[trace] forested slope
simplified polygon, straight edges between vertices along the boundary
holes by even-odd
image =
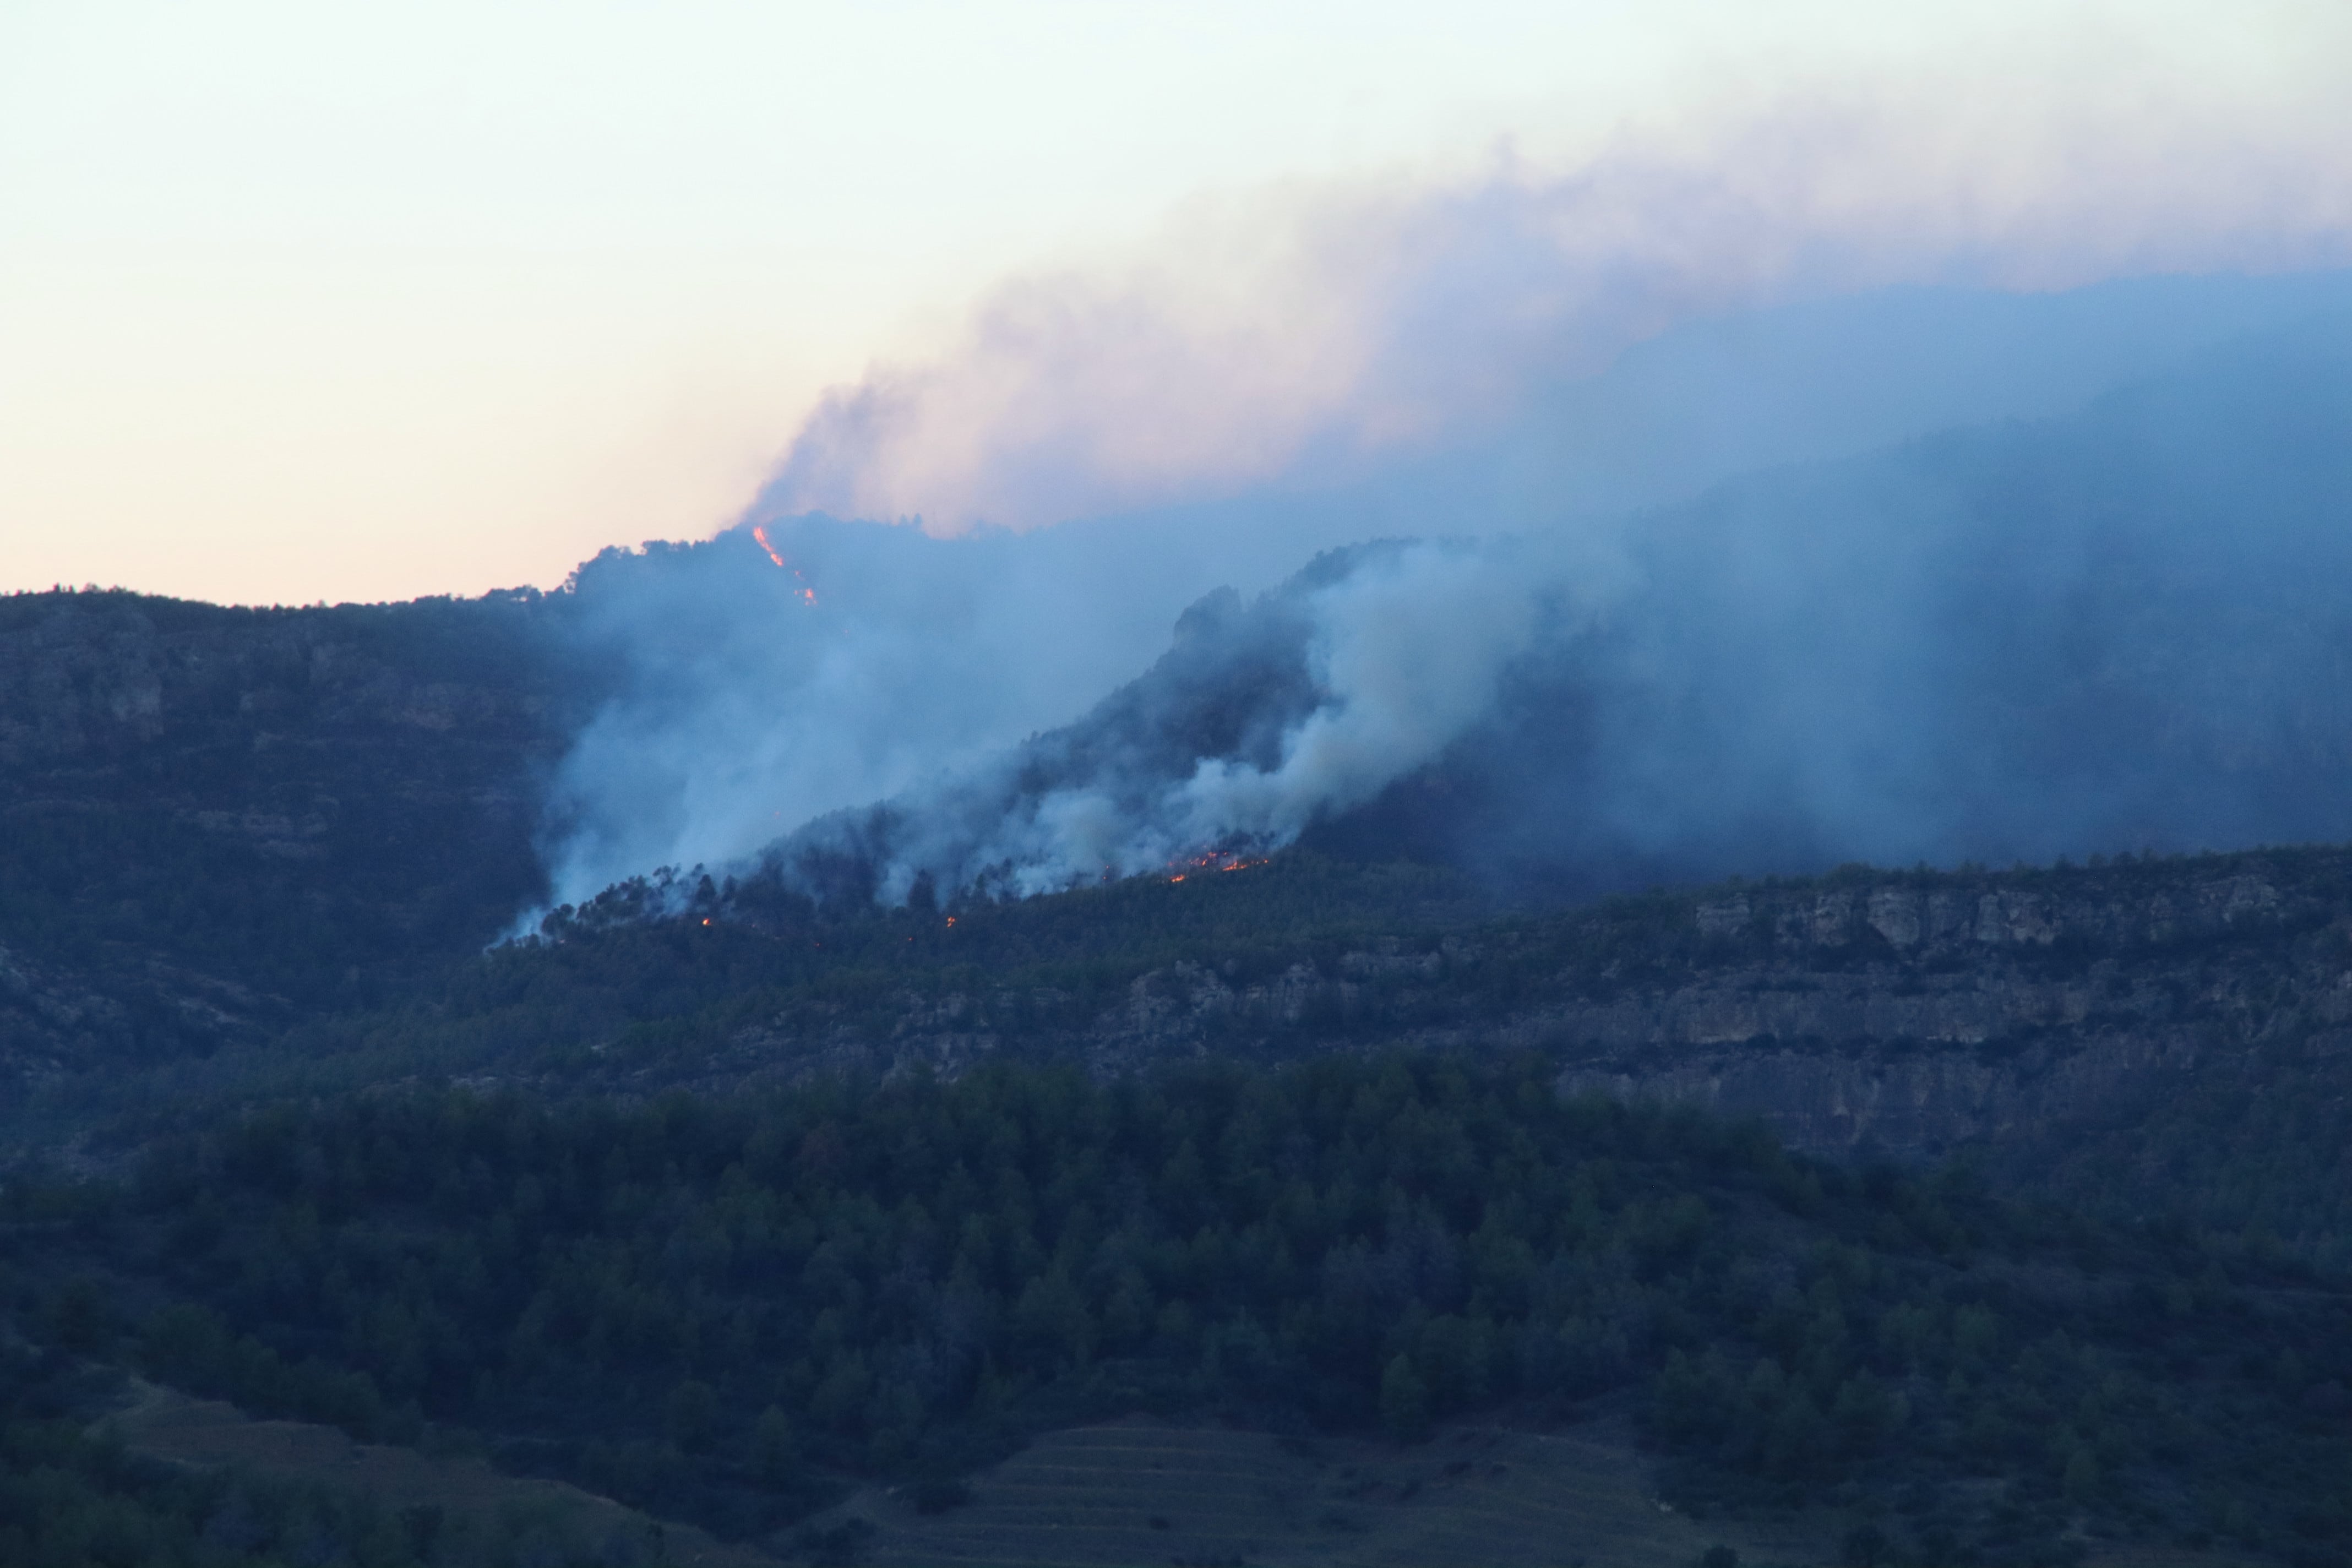
[[[2175,1228],[2128,1230],[1994,1199],[1965,1181],[1805,1164],[1762,1136],[1687,1115],[1560,1098],[1548,1060],[1423,1054],[1259,1069],[1227,1067],[1097,1086],[1072,1070],[991,1068],[955,1082],[562,1109],[512,1095],[381,1094],[273,1111],[154,1149],[125,1185],[11,1185],[5,1237],[11,1292],[31,1322],[181,1385],[398,1440],[470,1434],[510,1467],[563,1475],[640,1506],[797,1552],[793,1521],[862,1476],[919,1483],[953,1507],[952,1478],[1036,1430],[1130,1410],[1415,1441],[1433,1422],[1473,1412],[1535,1425],[1616,1423],[1664,1459],[1668,1499],[1701,1512],[1831,1508],[1862,1562],[2057,1562],[2134,1542],[2315,1563],[2338,1561],[2352,1521],[2346,1394],[2352,1298],[2324,1277]]]
[[[234,609],[117,593],[83,592],[0,597],[0,1072],[37,1075],[165,1060],[269,1035],[298,1016],[362,1003],[490,939],[541,884],[534,847],[542,775],[593,700],[596,665],[559,637],[553,601],[525,595],[309,609]]]
[[[1401,1045],[1544,1052],[1566,1090],[1662,1099],[1759,1120],[1801,1150],[1918,1163],[1963,1158],[1993,1180],[2063,1192],[2120,1217],[2176,1215],[2233,1232],[2267,1234],[2305,1257],[2342,1263],[2352,1231],[2345,1149],[2352,1142],[2352,855],[2318,847],[2001,872],[1867,872],[1657,894],[1561,911],[1496,911],[1464,880],[1423,868],[1354,866],[1298,851],[1235,870],[1133,880],[1037,900],[845,911],[686,887],[618,889],[593,909],[559,913],[553,938],[467,960],[394,1007],[310,1020],[272,1045],[143,1079],[108,1079],[73,1105],[83,1124],[129,1111],[122,1138],[244,1098],[403,1080],[492,1080],[551,1095],[727,1091],[818,1079],[961,1072],[986,1060],[1064,1061],[1100,1077],[1204,1058],[1262,1063]]]
[[[1035,900],[992,901],[919,884],[903,908],[813,897],[775,877],[656,876],[554,913],[533,941],[483,950],[537,894],[546,770],[622,674],[572,623],[572,595],[249,613],[89,593],[0,600],[0,1131],[12,1149],[0,1222],[0,1557],[28,1562],[499,1561],[599,1548],[433,1531],[358,1493],[159,1469],[89,1436],[127,1373],[388,1442],[482,1454],[787,1556],[852,1554],[860,1536],[825,1506],[875,1486],[952,1508],[965,1477],[1042,1430],[1132,1415],[1404,1447],[1449,1420],[1584,1433],[1698,1516],[1778,1520],[1860,1563],[2057,1562],[2142,1551],[2319,1565],[2347,1558],[2347,1268],[2352,1243],[2352,852],[2326,847],[1726,883],[1582,904],[1506,903],[1454,870],[1318,853],[1232,854]]]

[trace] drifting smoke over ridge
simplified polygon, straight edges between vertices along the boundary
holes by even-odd
[[[1629,593],[1568,657],[1531,668],[1449,760],[1445,811],[1395,797],[1352,826],[1360,837],[1603,888],[1836,863],[2033,859],[2135,848],[2188,849],[2352,837],[2352,316],[2205,356],[2194,367],[2112,394],[2073,419],[1956,431],[1862,459],[1743,480],[1643,523],[1630,539]]]
[[[2352,317],[2250,343],[2106,397],[2076,418],[1957,431],[1865,458],[1764,475],[1631,522],[1607,548],[1542,539],[1372,545],[1330,554],[1251,605],[1220,593],[1189,611],[1167,656],[1081,721],[969,773],[813,824],[764,857],[771,875],[815,893],[901,900],[919,888],[1020,894],[1310,837],[1349,852],[1420,852],[1552,893],[1858,859],[1940,861],[2352,837]]]
[[[772,852],[767,863],[796,887],[901,902],[917,885],[1009,897],[1288,845],[1315,820],[1367,802],[1403,772],[1434,759],[1495,702],[1499,677],[1550,626],[1573,616],[1574,574],[1520,542],[1379,542],[1331,552],[1247,606],[1230,587],[1203,597],[1178,620],[1174,646],[1143,678],[1118,689],[1077,723],[1038,738],[965,775],[933,781],[880,806],[817,822]]]
[[[1836,458],[1972,421],[2062,416],[2184,356],[2352,301],[2352,274],[2284,272],[2352,258],[2352,145],[2328,105],[2260,118],[2159,92],[2071,109],[2065,93],[1932,96],[1926,112],[1851,94],[1698,131],[1634,132],[1565,175],[1512,166],[1449,188],[1300,191],[1182,220],[1147,262],[1013,284],[982,308],[954,353],[878,370],[811,418],[741,527],[706,545],[600,559],[578,581],[587,637],[627,678],[560,770],[545,832],[556,898],[570,902],[656,865],[734,864],[792,834],[778,859],[902,897],[919,879],[1027,889],[1228,841],[1271,843],[1382,819],[1381,841],[1479,863],[1561,867],[1569,879],[1873,857],[2045,853],[2221,833],[2221,795],[2116,816],[2075,766],[2032,824],[1945,797],[1956,774],[1904,704],[1989,701],[1937,660],[1984,661],[1939,632],[1935,569],[1888,542],[1929,538],[1948,514],[1993,539],[2012,519],[1954,477],[1918,474],[1750,520],[1676,556],[1694,496],[1747,471]],[[1180,611],[1222,585],[1286,653],[1242,661],[1292,695],[1212,744],[1084,740],[1089,705],[1154,660]],[[2117,533],[2055,502],[2018,550],[1981,561],[1949,544],[1988,605],[2025,616],[2044,533],[2119,559],[2164,508]],[[1263,607],[1251,602],[1317,553],[1381,537],[1455,541],[1334,557]],[[1762,616],[1745,656],[1693,629],[1699,602],[1727,628]],[[2092,495],[2129,465],[2104,448],[2070,453]],[[1160,713],[1182,684],[1172,666],[1129,700]],[[1855,605],[1918,605],[1864,639]],[[1717,712],[1739,677],[1768,668],[1780,680]],[[1416,814],[1397,801],[1436,779],[1451,806]],[[2244,575],[2214,585],[2251,605],[2273,590]],[[2206,527],[2269,529],[2215,501]],[[923,517],[921,529],[835,521],[842,517]],[[2023,789],[2015,755],[1985,775]]]
[[[814,818],[895,798],[883,819],[826,827],[831,886],[854,864],[875,890],[902,893],[924,869],[944,887],[992,865],[1007,889],[1144,863],[1188,835],[1282,836],[1375,793],[1349,848],[1426,854],[1577,881],[1801,865],[1844,858],[2077,853],[2131,843],[2238,842],[2220,828],[1987,835],[1857,831],[1880,811],[1855,786],[1842,832],[1783,804],[1754,808],[1759,837],[1743,841],[1724,813],[1559,792],[1591,770],[1595,717],[1525,708],[1528,689],[1559,690],[1573,626],[1582,659],[1646,659],[1651,687],[1712,645],[1688,628],[1700,602],[1717,624],[1909,599],[1920,565],[1882,551],[1946,503],[1925,479],[1876,500],[1842,492],[1680,557],[1666,549],[1701,487],[1775,462],[1837,457],[1956,423],[2073,411],[2098,391],[2221,343],[2352,303],[2352,275],[2141,280],[2042,296],[1909,289],[1696,322],[1626,353],[1601,377],[1559,383],[1477,443],[1388,466],[1345,485],[1270,487],[1254,495],[1016,534],[984,529],[956,538],[809,516],[764,525],[782,568],[744,527],[707,544],[609,552],[578,574],[577,615],[597,656],[622,662],[625,691],[579,739],[555,783],[547,834],[559,902],[661,865],[733,864]],[[1203,680],[1207,623],[1255,626],[1219,668],[1286,671],[1249,743],[1172,726],[1131,763],[1002,761],[1024,736],[1066,725],[1160,653],[1180,611],[1223,584],[1252,598],[1317,552],[1383,533],[1473,538],[1516,533],[1508,552],[1478,557],[1460,542],[1410,554],[1446,587],[1418,604],[1388,551],[1390,586],[1334,590],[1335,555],[1273,607],[1193,616],[1173,658]],[[1328,714],[1286,768],[1278,737],[1309,714],[1317,657],[1328,680],[1371,679],[1376,655],[1454,680],[1383,710],[1373,697],[1345,728]],[[1756,737],[1689,735],[1664,751],[1690,759],[1657,801],[1702,778],[1723,798],[1774,787],[1729,770],[1790,768]],[[1847,681],[1866,683],[1911,656],[1924,623],[1891,623],[1883,647],[1852,647]],[[1969,567],[1993,598],[2031,593],[2040,555],[2026,549]],[[1311,808],[1299,786],[1376,736],[1392,749],[1381,767],[1359,763]],[[2053,454],[2093,498],[2121,470],[2108,447]],[[1185,705],[1158,688],[1132,697],[1123,735]],[[2263,532],[2271,514],[2213,502],[2212,527]],[[1724,578],[1707,553],[1718,548],[1756,557],[1744,577]],[[2325,444],[2274,454],[2282,475],[2326,458]],[[1758,711],[1805,711],[1793,689],[1757,693]],[[1849,570],[1804,569],[1835,538]],[[2052,538],[2088,525],[2052,501]],[[1452,643],[1439,604],[1454,605],[1470,636]],[[2240,416],[2217,393],[2210,430]],[[1019,770],[1057,782],[1024,794]],[[1403,808],[1434,777],[1446,792]],[[1606,720],[1638,733],[1638,708]],[[1435,774],[1415,772],[1451,742]],[[1990,508],[1989,540],[2011,515]]]
[[[941,535],[985,523],[1017,529],[1236,494],[1311,474],[1324,480],[1477,439],[1562,381],[1594,375],[1632,346],[1694,320],[1903,285],[2053,291],[2118,277],[2342,266],[2352,259],[2352,154],[2338,110],[2310,117],[2206,101],[2177,83],[2100,98],[2088,79],[2063,75],[2053,81],[1940,82],[1822,90],[1794,107],[1623,132],[1596,156],[1563,174],[1503,161],[1488,176],[1449,185],[1296,189],[1186,212],[1137,260],[1011,281],[983,302],[950,353],[883,366],[831,396],[799,434],[753,514],[919,518]]]

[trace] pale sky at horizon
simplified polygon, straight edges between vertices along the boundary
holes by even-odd
[[[555,581],[604,544],[709,534],[747,503],[825,388],[950,345],[972,304],[1010,274],[1091,264],[1152,246],[1189,204],[1479,178],[1507,144],[1525,167],[1568,168],[1628,121],[1656,125],[1879,78],[2034,85],[2127,108],[2158,87],[2311,137],[2347,75],[2346,7],[2313,4],[1996,5],[1629,4],[861,5],[415,4],[398,9],[233,0],[203,6],[0,0],[0,590],[89,582],[239,603],[384,598]]]

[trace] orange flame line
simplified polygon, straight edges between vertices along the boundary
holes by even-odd
[[[772,544],[767,535],[763,525],[755,525],[752,531],[752,537],[778,568],[790,571],[803,584],[795,591],[797,595],[805,605],[813,606],[818,603],[817,596],[812,588],[806,586],[804,575],[795,567]]]
[[[1172,859],[1167,863],[1171,868],[1181,866],[1189,869],[1169,875],[1167,879],[1171,884],[1184,881],[1191,869],[1206,869],[1223,872],[1239,871],[1268,864],[1268,858],[1251,858],[1230,853],[1211,852],[1186,858]]]

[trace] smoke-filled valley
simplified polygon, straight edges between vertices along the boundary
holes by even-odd
[[[2340,1564],[2349,1560],[2352,1117],[2352,281],[2331,275],[2126,281],[2048,297],[1904,289],[1695,320],[1431,444],[1022,533],[755,510],[709,541],[605,551],[556,593],[250,611],[92,591],[0,599],[0,1558],[12,1563],[1364,1562]]]

